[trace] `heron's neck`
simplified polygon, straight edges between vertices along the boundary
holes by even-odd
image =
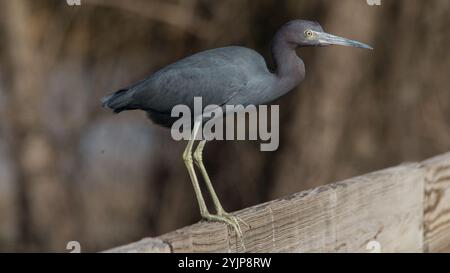
[[[276,91],[282,93],[282,95],[288,92],[294,88],[304,79],[305,73],[305,67],[303,62],[297,55],[295,50],[297,45],[289,43],[284,37],[282,33],[278,33],[274,38],[272,45],[272,54],[276,67],[275,73],[277,77],[277,86]]]

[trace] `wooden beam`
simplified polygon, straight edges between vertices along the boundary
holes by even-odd
[[[424,205],[424,252],[450,252],[450,154],[446,154],[429,160],[423,163],[423,167],[426,171],[425,180]]]
[[[450,153],[421,163],[408,164],[354,178],[341,182],[294,194],[290,196],[242,210],[234,214],[249,224],[249,227],[242,226],[244,233],[242,240],[237,239],[232,229],[223,224],[202,222],[166,234],[154,239],[145,239],[137,243],[113,249],[107,252],[370,252],[374,250],[384,252],[442,252],[450,249]]]

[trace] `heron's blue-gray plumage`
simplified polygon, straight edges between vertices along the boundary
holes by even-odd
[[[232,46],[204,51],[185,58],[163,68],[141,82],[131,87],[117,92],[103,101],[104,105],[118,112],[133,109],[141,109],[148,112],[150,118],[162,125],[170,126],[174,120],[169,118],[174,105],[186,105],[193,110],[194,102],[194,97],[201,97],[203,106],[210,105],[216,105],[223,106],[236,97],[243,98],[257,95],[273,85],[275,75],[270,73],[262,56],[255,51],[244,47]],[[255,101],[243,99],[240,103],[244,105]]]
[[[187,105],[194,114],[194,97],[202,97],[202,106],[213,105],[223,106],[227,104],[236,105],[258,105],[268,103],[284,95],[298,85],[305,78],[305,69],[303,61],[296,54],[295,49],[300,46],[315,46],[337,44],[367,48],[371,48],[361,43],[324,33],[322,27],[316,22],[300,20],[294,20],[284,25],[275,35],[272,45],[272,53],[276,68],[275,73],[270,72],[263,57],[255,51],[249,48],[234,46],[226,47],[204,51],[185,58],[163,68],[142,81],[128,88],[120,90],[113,94],[102,99],[103,106],[113,109],[116,113],[126,110],[140,109],[146,111],[151,119],[160,125],[170,127],[177,118],[171,118],[172,109],[177,105]]]

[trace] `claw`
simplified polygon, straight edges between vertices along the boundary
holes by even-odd
[[[241,218],[237,216],[231,216],[230,214],[230,216],[235,218],[235,219],[243,224],[249,229],[250,227],[250,225]]]
[[[203,218],[209,221],[213,221],[220,222],[224,223],[232,227],[236,233],[236,235],[240,242],[243,250],[245,253],[246,249],[243,239],[243,233],[239,224],[239,218],[227,213],[223,213],[216,215],[207,214],[209,215],[204,215]]]
[[[230,226],[234,229],[236,233],[238,238],[242,238],[243,234],[239,224],[236,218],[237,217],[235,217],[231,215],[212,215],[211,214],[203,216],[203,218],[209,221],[213,221],[220,222],[224,223]]]
[[[223,216],[233,221],[238,225],[239,225],[239,221],[240,222],[246,226],[248,228],[250,228],[250,225],[248,224],[243,220],[240,217],[231,215],[231,214],[225,211],[221,211],[217,213],[219,214],[217,215]]]

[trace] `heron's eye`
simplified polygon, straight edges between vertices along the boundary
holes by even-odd
[[[305,37],[308,38],[312,38],[313,36],[313,32],[310,30],[306,30],[305,33]]]

